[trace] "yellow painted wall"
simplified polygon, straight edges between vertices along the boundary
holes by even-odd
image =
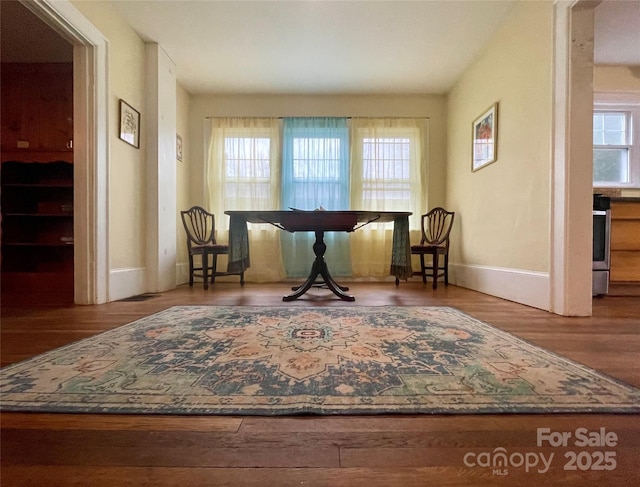
[[[145,115],[144,108],[144,82],[145,48],[143,41],[112,7],[109,2],[96,2],[74,1],[73,5],[108,39],[109,87],[108,99],[109,105],[109,184],[108,190],[109,212],[109,261],[111,269],[130,268],[144,268],[146,264],[145,256],[146,168],[145,162],[146,156],[143,137],[139,150],[119,139],[119,99],[123,99],[141,113],[141,134],[144,134]]]
[[[640,66],[595,66],[594,71],[594,92],[640,92]]]
[[[453,234],[451,263],[476,266],[486,266],[548,273],[550,265],[550,182],[552,126],[553,7],[551,0],[517,4],[500,29],[478,58],[459,80],[448,96],[446,206],[457,213]],[[472,122],[495,102],[498,102],[498,161],[475,172],[471,172],[471,148]]]

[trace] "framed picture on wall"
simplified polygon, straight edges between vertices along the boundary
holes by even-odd
[[[139,149],[140,141],[140,113],[123,100],[120,98],[120,125],[119,138],[124,141],[133,146]]]
[[[497,152],[498,118],[498,103],[495,103],[483,113],[473,122],[472,133],[472,171],[476,171],[497,160]]]

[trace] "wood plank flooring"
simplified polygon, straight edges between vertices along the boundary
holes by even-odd
[[[241,417],[32,414],[5,413],[1,415],[1,486],[324,486],[365,487],[379,486],[576,485],[623,486],[640,484],[640,415],[433,415],[302,417]],[[175,305],[366,306],[397,305],[452,306],[515,335],[640,388],[640,297],[629,296],[594,298],[594,315],[587,318],[562,317],[454,286],[432,288],[417,281],[402,282],[397,289],[393,283],[349,283],[356,302],[340,302],[330,291],[313,289],[302,299],[286,304],[280,298],[289,292],[289,284],[240,284],[232,280],[218,282],[206,292],[197,283],[190,289],[187,285],[144,301],[55,308],[45,306],[17,307],[2,301],[1,362],[3,366],[105,331]],[[576,447],[573,443],[578,427],[594,432],[616,433],[615,447]],[[566,448],[537,443],[538,427],[573,434]],[[502,448],[510,461],[505,468],[495,468],[478,465]],[[598,462],[600,452],[608,451],[608,462]],[[552,461],[546,471],[541,455]],[[518,464],[528,459],[532,467]]]

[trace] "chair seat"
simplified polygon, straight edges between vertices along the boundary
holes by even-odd
[[[434,251],[443,252],[447,251],[446,245],[411,245],[411,252],[416,254],[423,253],[433,253]]]
[[[212,253],[219,254],[229,253],[229,246],[225,244],[206,244],[204,245],[192,245],[191,249],[193,253],[197,252],[208,251]]]

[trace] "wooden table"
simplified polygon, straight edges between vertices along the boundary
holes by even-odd
[[[332,278],[324,257],[326,246],[323,233],[330,231],[352,232],[365,225],[375,222],[381,223],[394,222],[394,247],[392,257],[391,274],[404,279],[412,275],[408,223],[408,218],[411,212],[339,211],[319,211],[279,210],[245,211],[224,211],[231,218],[229,239],[230,245],[228,272],[238,272],[247,268],[249,264],[248,236],[246,223],[268,223],[288,232],[314,232],[316,237],[313,249],[315,256],[309,275],[304,283],[292,288],[293,293],[283,297],[283,301],[292,301],[303,295],[315,284],[324,284],[341,299],[354,302],[355,297],[346,293],[349,287],[341,286]],[[318,281],[318,277],[322,277],[322,281]]]

